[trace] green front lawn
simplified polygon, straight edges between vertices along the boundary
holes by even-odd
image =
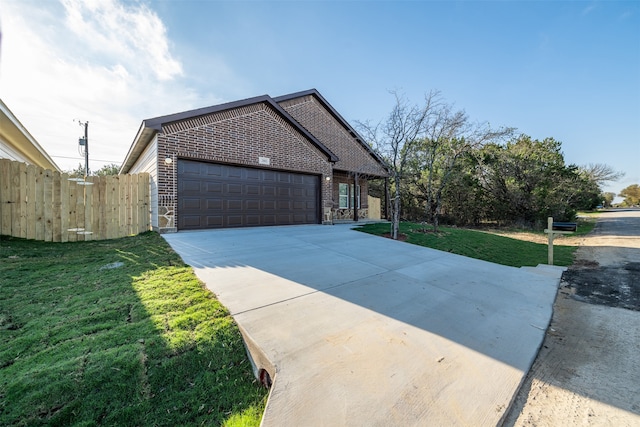
[[[259,425],[268,392],[256,382],[238,329],[228,312],[203,285],[157,233],[146,233],[135,237],[95,242],[47,243],[2,237],[0,241],[0,425],[116,425],[120,426],[189,425]]]
[[[440,231],[436,234],[430,231],[424,232],[422,224],[410,223],[400,223],[400,232],[406,236],[406,241],[409,243],[509,266],[519,267],[526,266],[534,266],[547,263],[548,245],[514,239],[474,230],[456,228],[440,227]],[[561,266],[571,265],[573,261],[573,254],[579,246],[566,246],[554,245],[554,264]],[[368,224],[356,229],[364,232],[381,236],[390,232],[390,223],[378,223],[376,224]],[[590,231],[595,223],[580,223],[578,234],[584,234]]]

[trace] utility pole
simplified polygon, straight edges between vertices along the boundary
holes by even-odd
[[[81,122],[79,123],[81,126],[84,125],[84,137],[79,138],[79,145],[84,147],[85,167],[85,176],[84,174],[85,180],[89,173],[89,161],[88,138],[88,121],[87,121],[83,123]]]

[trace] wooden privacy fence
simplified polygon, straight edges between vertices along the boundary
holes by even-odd
[[[47,241],[60,242],[109,239],[137,234],[150,229],[149,184],[149,175],[145,173],[132,175],[104,176],[88,176],[86,182],[70,180],[68,175],[19,162],[0,158],[0,235]]]
[[[381,199],[376,197],[368,196],[368,217],[369,219],[373,219],[380,220],[381,218]]]

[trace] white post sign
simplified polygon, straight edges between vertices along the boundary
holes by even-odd
[[[553,242],[556,235],[567,234],[571,234],[577,230],[577,225],[574,223],[554,223],[553,217],[548,217],[547,229],[543,231],[548,234],[548,265],[553,265]]]

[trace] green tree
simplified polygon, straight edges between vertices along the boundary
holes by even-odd
[[[84,178],[85,174],[85,168],[79,163],[77,168],[71,170],[63,171],[69,175],[69,177],[76,178]]]
[[[613,200],[615,199],[616,195],[615,193],[611,192],[606,192],[602,193],[601,198],[603,202],[603,206],[608,208],[612,206]]]
[[[90,171],[90,175],[104,176],[109,175],[117,175],[119,172],[120,166],[114,163],[106,165],[96,171]],[[85,173],[85,168],[79,163],[77,168],[71,170],[65,171],[70,177],[79,178],[83,178]]]
[[[640,186],[637,184],[633,184],[623,189],[619,194],[619,196],[624,198],[623,204],[626,206],[633,206],[640,205]]]
[[[95,172],[95,175],[100,176],[114,175],[118,175],[120,168],[121,167],[117,164],[113,163],[106,165],[99,169]]]
[[[444,193],[451,181],[455,180],[456,174],[462,173],[460,167],[465,157],[486,144],[500,139],[512,133],[512,128],[492,130],[487,123],[481,124],[471,124],[464,112],[451,113],[449,106],[445,106],[441,110],[437,121],[433,123],[427,138],[423,139],[416,154],[422,164],[422,174],[419,187],[425,198],[425,212],[428,222],[432,225],[434,232],[438,230],[439,218],[442,211],[442,205]]]
[[[573,219],[577,209],[594,208],[598,203],[600,191],[596,183],[587,176],[576,165],[565,165],[560,142],[548,137],[542,141],[534,140],[526,135],[521,135],[514,140],[510,141],[504,146],[489,144],[481,152],[480,158],[479,179],[492,202],[488,209],[488,219],[525,225],[532,225],[542,222],[549,216],[563,220]]]
[[[479,163],[477,155],[478,150],[474,150],[463,157],[453,174],[450,181],[444,189],[441,210],[442,222],[453,224],[458,226],[471,225],[478,226],[487,216],[487,208],[492,202],[485,191],[480,182],[478,173]]]

